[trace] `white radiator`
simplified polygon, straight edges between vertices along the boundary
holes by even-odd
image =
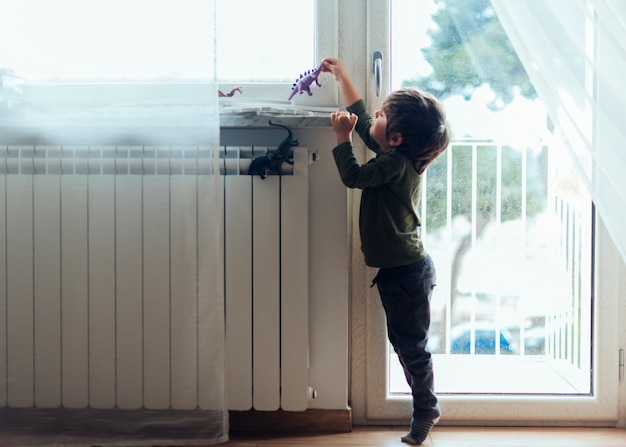
[[[75,148],[11,146],[0,149],[0,408],[193,409],[211,407],[211,398],[221,391],[206,388],[212,352],[209,327],[224,327],[223,315],[198,318],[207,314],[202,296],[207,291],[212,273],[224,262],[229,409],[238,410],[305,410],[308,402],[308,151],[299,147],[295,152],[296,163],[281,176],[253,177],[246,174],[253,148],[224,148],[223,175],[218,178],[224,193],[224,238],[213,238],[211,231],[215,205],[208,196],[214,176],[201,174],[211,161],[197,148]],[[89,156],[75,158],[81,151]]]
[[[281,409],[289,411],[304,411],[308,405],[308,175],[308,151],[304,148],[295,148],[293,168],[285,164],[282,176],[268,176],[264,179],[247,175],[251,159],[263,155],[266,149],[261,147],[250,148],[226,147],[224,152],[225,168],[224,184],[225,200],[225,259],[226,325],[229,406],[230,410],[248,410],[271,411]]]

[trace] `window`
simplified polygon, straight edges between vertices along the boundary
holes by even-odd
[[[337,54],[337,0],[270,0],[262,2],[251,2],[247,0],[217,0],[217,68],[221,91],[225,94],[233,94],[232,98],[224,101],[268,102],[285,103],[289,97],[294,83],[305,72],[317,68],[323,57]],[[322,87],[312,87],[313,96],[298,95],[293,98],[293,104],[305,106],[337,106],[336,85],[326,82],[321,78]]]
[[[435,291],[430,345],[435,354],[435,384],[446,420],[538,421],[580,419],[615,418],[614,385],[607,364],[598,365],[598,358],[609,355],[601,341],[609,325],[604,324],[608,315],[597,311],[592,298],[593,263],[597,254],[591,246],[595,233],[591,200],[575,177],[563,150],[551,139],[545,111],[532,94],[532,86],[522,83],[517,72],[494,59],[503,47],[494,44],[494,14],[489,1],[467,2],[455,0],[382,0],[390,7],[390,88],[413,85],[430,90],[442,98],[455,134],[450,148],[431,165],[426,173],[421,204],[422,235],[438,269],[438,285]],[[411,417],[411,400],[406,382],[387,343],[379,340],[384,332],[384,315],[374,296],[365,313],[366,394],[365,420],[397,420]],[[372,28],[370,36],[386,35],[384,30]],[[483,7],[475,15],[466,8]],[[601,321],[593,330],[590,324]],[[459,13],[446,16],[442,12]]]
[[[393,66],[400,69],[391,89],[414,85],[440,95],[456,135],[444,157],[439,157],[429,168],[423,185],[422,232],[425,244],[438,267],[440,281],[433,297],[430,348],[440,368],[436,388],[437,393],[564,394],[591,394],[591,386],[591,215],[590,198],[574,175],[565,153],[551,143],[547,117],[489,1],[469,3],[452,0],[392,1],[392,42]],[[404,66],[413,50],[406,42],[421,42],[421,64]],[[475,373],[465,379],[445,373],[456,369],[470,363]],[[401,19],[418,14],[424,21],[422,28],[407,27]],[[409,393],[405,380],[392,380],[390,393]],[[404,376],[395,361],[390,359],[390,378]]]
[[[213,60],[209,57],[211,45],[207,31],[212,15],[211,2],[196,0],[183,0],[175,2],[153,2],[146,0],[125,1],[121,0],[4,0],[0,31],[0,38],[4,43],[0,49],[0,68],[10,69],[29,82],[166,82],[174,80],[196,81],[204,79],[212,68]]]
[[[223,82],[289,82],[301,72],[314,67],[317,63],[315,48],[315,0],[301,0],[296,3],[291,0],[272,0],[260,2],[252,2],[248,0],[217,0],[217,45],[218,79]]]
[[[217,89],[229,93],[239,86],[244,93],[231,99],[239,101],[273,101],[285,103],[299,74],[315,67],[323,55],[336,54],[337,40],[336,0],[310,0],[299,2],[298,7],[284,0],[249,2],[191,0],[152,2],[145,0],[16,0],[3,2],[3,13],[0,19],[0,41],[7,43],[0,48],[0,118],[12,136],[6,135],[11,141],[20,141],[27,127],[46,134],[45,142],[67,141],[68,134],[54,135],[49,129],[53,123],[66,128],[77,143],[90,143],[79,136],[84,128],[101,129],[105,139],[96,138],[99,143],[128,144],[129,129],[150,128],[150,133],[141,137],[142,142],[198,143],[203,141],[204,120],[217,116],[216,112],[202,107],[219,92],[207,87],[207,80],[213,81],[215,60],[212,56],[216,39],[223,83]],[[333,83],[314,89],[314,96],[298,95],[292,103],[307,106],[337,106],[337,89]],[[171,131],[172,123],[186,128],[191,140]],[[323,19],[323,26],[315,26]],[[214,30],[220,34],[214,39]]]
[[[202,0],[185,0],[173,2],[106,0],[16,0],[3,2],[3,16],[0,37],[6,44],[0,50],[0,68],[11,69],[20,76],[32,82],[123,82],[183,80],[202,81],[212,66],[210,35],[208,31],[213,14],[212,3]],[[251,2],[247,0],[216,0],[216,30],[218,70],[219,79],[225,82],[290,82],[302,72],[316,65],[316,44],[325,40],[316,34],[315,21],[317,11],[326,15],[328,1],[300,0],[295,8],[290,0],[270,0],[262,2]]]
[[[30,142],[35,134],[40,144],[197,144],[207,142],[206,121],[216,114],[216,106],[205,100],[217,94],[214,87],[207,87],[214,73],[213,44],[213,3],[200,0],[189,0],[161,2],[110,0],[18,0],[3,2],[0,32],[0,39],[6,43],[0,50],[0,66],[11,82],[19,82],[19,89],[11,88],[11,107],[6,107],[0,115],[0,122],[6,142]]]

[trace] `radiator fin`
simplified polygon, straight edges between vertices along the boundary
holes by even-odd
[[[215,287],[214,272],[221,270],[222,259],[205,253],[222,248],[214,235],[215,207],[220,205],[209,200],[216,163],[203,148],[146,148],[126,147],[104,148],[0,146],[0,347],[0,407],[22,408],[167,409],[220,409],[223,390],[212,389],[212,375],[211,360],[222,355],[211,344],[211,333],[224,333],[223,311],[210,311],[208,293]]]
[[[270,176],[264,178],[247,176],[247,162],[243,159],[232,159],[225,178],[225,238],[227,329],[227,354],[229,369],[229,404],[231,410],[288,411],[304,411],[308,406],[308,170],[308,151],[302,147],[295,150],[295,162],[288,175]],[[265,150],[256,148],[226,148],[225,153],[260,155]]]

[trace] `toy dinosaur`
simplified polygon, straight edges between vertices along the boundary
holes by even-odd
[[[243,88],[241,87],[235,87],[237,88],[233,88],[229,93],[224,93],[220,90],[218,90],[218,96],[221,97],[230,97],[234,96],[235,93],[238,92],[241,94],[243,94]]]
[[[279,124],[274,124],[269,119],[269,125],[274,126],[281,127],[287,130],[288,134],[286,138],[282,141],[276,149],[271,151],[267,151],[265,155],[253,159],[249,168],[249,175],[259,175],[263,180],[268,173],[280,175],[282,174],[281,165],[285,162],[293,166],[293,147],[298,146],[299,142],[293,139],[292,131],[286,126]]]
[[[318,78],[322,71],[323,63],[316,69],[307,71],[303,74],[301,74],[299,79],[293,84],[293,88],[288,100],[290,100],[294,97],[296,93],[302,94],[306,92],[308,96],[312,96],[311,87],[314,83],[319,87],[321,87]]]

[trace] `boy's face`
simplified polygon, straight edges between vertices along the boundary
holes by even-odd
[[[390,148],[389,142],[387,140],[387,119],[385,114],[384,109],[378,109],[374,114],[372,122],[370,129],[370,135],[379,145],[383,151],[388,151]]]
[[[392,147],[396,147],[402,143],[402,136],[397,132],[392,132],[389,136],[387,133],[387,117],[383,107],[375,112],[373,118],[370,129],[370,135],[378,144],[381,148],[383,152],[389,151]]]

